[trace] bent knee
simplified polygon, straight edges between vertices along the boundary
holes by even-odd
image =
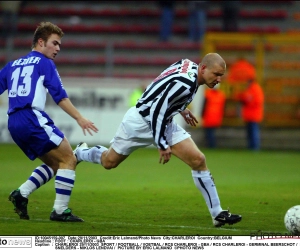
[[[206,165],[206,160],[205,156],[201,151],[200,153],[193,157],[193,159],[191,161],[191,168],[194,170],[205,170],[207,168]]]
[[[117,167],[118,165],[118,163],[111,161],[105,161],[107,162],[102,162],[102,166],[107,170],[109,170]]]
[[[115,168],[123,161],[127,158],[127,155],[122,155],[115,152],[114,149],[111,148],[110,150],[106,151],[103,153],[100,161],[102,166],[106,169],[109,170]]]
[[[77,164],[77,160],[74,154],[67,154],[62,156],[60,155],[45,155],[38,158],[40,159],[48,166],[52,168],[55,172],[59,169],[68,169],[75,170]]]
[[[65,158],[63,162],[60,163],[60,168],[63,168],[75,170],[77,164],[77,160],[75,156],[76,155],[71,154],[73,155],[68,156],[70,157]]]

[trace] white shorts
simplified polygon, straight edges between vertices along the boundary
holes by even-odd
[[[153,136],[152,131],[147,123],[143,118],[137,111],[136,107],[133,107],[128,110],[124,116],[122,121],[114,137],[110,142],[113,149],[118,153],[124,155],[130,155],[134,151],[139,148],[143,148],[152,145],[157,146],[154,140]],[[190,137],[190,134],[187,132],[173,120],[171,123],[169,123],[165,132],[168,144],[172,146]]]

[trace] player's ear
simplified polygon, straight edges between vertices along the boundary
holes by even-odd
[[[38,43],[39,48],[40,47],[43,47],[44,45],[44,40],[41,38],[39,38],[37,43]]]
[[[201,74],[205,73],[204,72],[204,70],[208,67],[205,65],[201,65],[200,72],[201,70]]]

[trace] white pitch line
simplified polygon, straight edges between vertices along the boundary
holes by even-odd
[[[233,231],[250,232],[250,230],[239,229],[233,228],[228,228],[220,227],[222,228],[208,227],[194,226],[174,225],[166,225],[146,224],[133,223],[117,222],[90,222],[88,223],[103,225],[117,225],[130,226],[143,227],[147,226],[149,227],[168,228],[180,228],[193,229],[206,230],[210,230],[214,229],[224,231]],[[0,217],[0,220],[9,220],[16,221],[21,219],[6,217]],[[32,221],[39,221],[50,222],[50,220],[40,219],[29,219]]]
[[[182,226],[174,225],[164,225],[146,224],[136,224],[132,223],[114,222],[92,222],[90,223],[103,224],[115,224],[122,225],[143,227],[146,226],[152,227],[169,228],[182,228],[199,229],[208,230],[215,229],[220,230],[237,231],[245,231],[249,232],[249,230],[243,230],[232,228],[224,228],[206,227],[189,226],[185,226],[181,225]]]

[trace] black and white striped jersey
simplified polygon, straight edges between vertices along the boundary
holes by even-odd
[[[197,79],[198,71],[198,65],[195,63],[187,59],[183,59],[173,64],[166,69],[155,79],[152,82],[146,89],[137,103],[136,107],[138,111],[149,124],[153,132],[153,136],[156,143],[160,149],[168,149],[168,143],[166,140],[165,132],[167,124],[172,120],[173,116],[186,109],[186,108],[193,99],[198,89]]]

